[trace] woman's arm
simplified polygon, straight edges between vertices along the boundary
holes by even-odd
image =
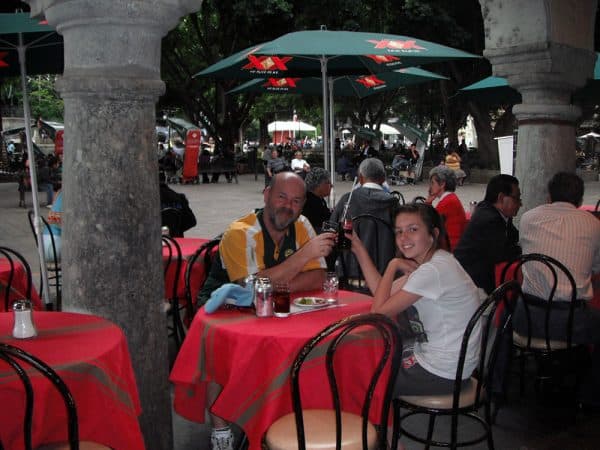
[[[392,284],[396,273],[404,262],[399,258],[394,258],[389,263],[374,296],[374,301],[371,308],[371,312],[384,314],[390,317],[394,317],[421,298],[420,295],[411,293],[402,289],[391,295]],[[399,280],[399,284],[403,287],[408,277],[406,274],[403,278]]]

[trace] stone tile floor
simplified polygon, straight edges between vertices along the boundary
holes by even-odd
[[[590,450],[600,448],[600,414],[585,414],[577,411],[571,406],[564,404],[555,396],[536,397],[530,382],[525,396],[521,397],[512,382],[508,405],[499,412],[494,430],[495,447],[499,449],[530,450]],[[254,175],[243,175],[239,177],[239,184],[229,184],[222,180],[219,184],[197,185],[172,185],[174,190],[185,193],[197,218],[198,225],[185,234],[191,237],[212,237],[222,232],[228,223],[254,208],[263,206],[262,189],[264,185],[262,174],[255,179]],[[21,251],[29,261],[35,261],[37,253],[26,216],[26,209],[18,208],[18,195],[16,183],[0,183],[0,245],[7,245]],[[208,428],[204,425],[191,423],[174,413],[173,420],[176,450],[208,450]],[[471,200],[480,201],[484,196],[485,184],[467,184],[456,190],[466,208]],[[417,195],[426,195],[427,184],[422,182],[412,186],[392,186],[401,192],[408,202]],[[600,197],[600,181],[586,182],[585,204],[594,204]],[[337,199],[351,188],[351,181],[336,182],[335,191]],[[403,443],[407,449],[415,449],[423,447],[403,438]],[[468,433],[472,426],[465,424],[460,426],[461,432]],[[447,429],[447,424],[440,420],[440,431]],[[484,443],[469,448],[480,449],[487,448]],[[27,205],[31,208],[31,196],[28,192]],[[424,421],[419,421],[414,427],[424,427]],[[40,278],[36,272],[34,279]]]

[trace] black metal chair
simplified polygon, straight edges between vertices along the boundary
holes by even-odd
[[[404,205],[405,203],[405,199],[402,193],[396,190],[394,190],[389,193],[398,199],[398,204],[400,205]]]
[[[40,216],[40,219],[42,223],[42,234],[46,229],[51,242],[52,255],[45,255],[46,257],[51,256],[51,258],[47,258],[45,265],[48,276],[48,282],[49,288],[52,288],[54,296],[55,304],[48,306],[48,309],[53,309],[57,311],[62,311],[62,277],[61,262],[57,252],[57,244],[53,233],[49,223],[44,217]],[[37,247],[38,243],[34,222],[34,210],[28,210],[28,218],[35,242]],[[43,288],[42,275],[40,272],[40,296],[43,296]]]
[[[297,355],[292,366],[290,377],[293,412],[280,418],[270,426],[263,440],[269,450],[281,450],[314,448],[325,449],[339,449],[343,448],[380,449],[387,448],[387,426],[392,391],[401,355],[401,342],[396,324],[385,316],[378,314],[365,314],[345,318],[328,326],[306,343]],[[344,342],[362,339],[376,339],[382,343],[381,353],[377,353],[376,366],[373,371],[368,387],[363,396],[357,392],[363,402],[360,415],[345,411],[340,396],[337,374],[343,370],[351,370],[355,362],[350,360],[344,361],[336,359],[336,352],[343,347]],[[316,364],[314,358],[325,354],[325,364],[332,400],[332,409],[303,409],[300,388],[300,380],[303,366],[306,362],[309,367]],[[378,385],[385,394],[381,401],[380,422],[379,426],[373,425],[369,420],[374,392]],[[370,345],[359,346],[355,350],[372,353],[374,349]],[[389,371],[382,377],[385,367],[389,367]]]
[[[593,211],[598,212],[600,211],[600,199],[599,199],[596,204],[595,206],[595,210]]]
[[[426,203],[426,198],[422,196],[416,196],[412,201],[411,203]]]
[[[391,223],[379,217],[369,214],[360,214],[352,219],[353,228],[356,233],[361,239],[367,249],[372,260],[380,273],[384,272],[390,260],[395,256],[396,252],[395,239],[393,227]],[[339,266],[341,270],[340,277],[340,283],[343,289],[366,293],[371,293],[366,284],[362,271],[354,255],[350,251],[340,252],[339,259]]]
[[[177,349],[179,349],[185,337],[185,332],[181,316],[181,306],[178,295],[179,289],[179,283],[183,261],[181,249],[178,243],[172,238],[168,236],[162,236],[162,247],[167,250],[166,258],[163,258],[164,264],[163,264],[165,279],[168,272],[172,269],[174,275],[171,293],[167,293],[168,297],[166,298],[167,306],[166,312],[167,316],[171,316],[173,324],[169,327]]]
[[[167,226],[169,229],[169,237],[183,237],[182,222],[182,211],[178,209],[172,207],[169,207],[161,209],[161,226]]]
[[[546,305],[542,330],[536,330],[531,317],[530,308],[533,303],[539,303],[539,299],[524,294],[522,300],[528,327],[525,334],[521,334],[516,331],[513,332],[513,344],[519,360],[520,382],[520,390],[522,395],[524,391],[525,359],[529,355],[536,357],[538,370],[536,379],[538,387],[542,383],[562,375],[555,370],[561,367],[567,367],[572,364],[554,364],[553,357],[563,358],[573,347],[572,340],[574,309],[578,304],[576,283],[570,271],[559,261],[549,256],[541,254],[525,254],[513,260],[504,267],[501,276],[502,281],[506,281],[510,269],[516,275],[523,269],[524,265],[537,264],[543,265],[551,276],[551,288],[548,296]],[[558,301],[554,298],[558,283],[558,276],[560,272],[569,282],[571,289],[568,307],[568,315],[564,327],[564,336],[560,337],[552,336],[551,329],[553,307]],[[560,302],[562,307],[565,302]],[[572,367],[578,367],[577,363]],[[572,354],[568,357],[577,355]]]
[[[426,449],[430,446],[449,447],[453,449],[464,446],[469,446],[487,440],[488,448],[493,449],[493,445],[490,389],[491,377],[494,371],[500,338],[504,332],[508,332],[515,299],[521,294],[519,282],[511,281],[502,285],[490,294],[472,316],[464,332],[460,350],[457,355],[458,361],[453,392],[445,395],[417,396],[401,396],[393,400],[394,414],[394,428],[391,448],[397,448],[399,437],[403,434],[412,440],[426,444]],[[463,374],[468,342],[477,323],[481,323],[481,338],[478,364],[466,387],[462,388]],[[458,421],[461,416],[481,425],[483,432],[477,436],[467,440],[458,441]],[[450,416],[451,424],[449,440],[434,439],[435,420],[439,416]],[[403,420],[416,415],[429,415],[427,432],[426,436],[418,435],[413,426],[403,426]],[[502,302],[509,312],[503,316],[492,338],[496,310]],[[480,416],[478,410],[484,407],[484,417]],[[401,414],[401,409],[408,409],[407,413]]]
[[[1,286],[4,288],[4,307],[3,311],[10,311],[11,306],[10,301],[10,295],[13,290],[13,283],[15,271],[19,263],[24,269],[26,273],[27,279],[26,292],[20,294],[25,295],[25,298],[31,300],[32,286],[32,275],[30,267],[26,260],[19,252],[7,247],[0,247],[0,256],[6,258],[10,266],[9,276],[5,286]]]
[[[84,441],[79,442],[79,436],[77,412],[75,402],[67,386],[57,373],[49,366],[41,360],[20,348],[0,342],[0,360],[4,361],[13,369],[23,385],[25,393],[24,438],[25,450],[32,450],[32,434],[33,414],[35,405],[34,396],[34,387],[30,378],[31,368],[45,377],[59,392],[64,402],[67,412],[67,442],[44,445],[35,449],[53,450],[68,449],[72,450],[85,449],[91,450],[96,449],[109,449],[105,446],[94,442]]]
[[[191,321],[196,312],[197,306],[197,299],[193,292],[197,292],[200,290],[210,271],[214,260],[216,249],[217,249],[221,239],[221,234],[219,236],[203,244],[199,247],[188,261],[185,274],[186,317],[186,321]],[[200,263],[200,259],[204,269],[204,277],[199,286],[192,286],[191,274],[193,270],[194,265]]]

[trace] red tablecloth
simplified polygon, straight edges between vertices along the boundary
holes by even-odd
[[[11,291],[9,294],[9,311],[13,301],[26,298],[27,279],[26,272],[21,263],[15,262],[15,270],[11,286]],[[5,258],[0,258],[0,311],[5,311],[5,290],[8,283],[10,272],[10,262]],[[31,299],[34,309],[41,310],[45,309],[42,304],[41,300],[34,286],[32,286]]]
[[[178,413],[189,419],[200,423],[204,422],[206,384],[212,380],[224,387],[212,408],[213,413],[242,427],[247,435],[250,443],[250,449],[259,449],[262,435],[277,418],[292,411],[289,383],[289,371],[296,354],[306,341],[331,323],[348,316],[369,311],[372,299],[366,295],[341,291],[338,301],[346,306],[282,318],[257,318],[253,313],[223,310],[207,316],[203,308],[198,311],[189,330],[169,378],[175,385],[175,408]],[[342,402],[346,405],[350,402],[358,414],[363,398],[354,398],[354,393],[359,392],[364,395],[366,375],[374,367],[377,351],[360,352],[352,351],[354,345],[366,345],[379,346],[379,342],[359,339],[345,348],[340,358],[352,358],[356,361],[351,372],[343,375],[341,381]],[[324,360],[320,358],[311,364],[309,370],[301,375],[302,396],[305,407],[332,407],[324,369]],[[380,409],[380,393],[376,391],[373,410]]]
[[[208,239],[198,238],[175,238],[181,249],[183,259],[178,280],[177,289],[177,296],[181,299],[185,299],[185,274],[187,267],[187,262],[201,245],[209,241]],[[165,298],[172,298],[173,284],[175,280],[176,265],[173,260],[165,276]],[[192,268],[191,275],[192,286],[199,286],[202,282],[205,276],[204,272],[204,268],[201,257]],[[166,260],[169,255],[168,249],[163,246],[163,259]],[[192,298],[196,298],[197,291],[192,290]]]
[[[38,311],[34,313],[34,321],[39,335],[31,339],[14,339],[11,334],[13,323],[13,313],[0,313],[0,341],[19,347],[38,357],[55,369],[70,389],[77,407],[80,439],[94,441],[108,446],[116,450],[129,450],[144,449],[143,439],[137,419],[141,411],[136,384],[125,337],[120,328],[108,321],[96,316],[82,314]],[[40,376],[31,376],[35,396],[33,426],[33,446],[37,447],[43,443],[67,440],[67,427],[66,412],[61,398],[54,388]],[[7,450],[19,450],[24,448],[23,433],[24,391],[21,383],[6,363],[0,361],[0,425],[0,439]]]

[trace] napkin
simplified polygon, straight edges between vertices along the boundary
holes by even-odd
[[[233,283],[226,283],[212,292],[211,296],[204,306],[206,313],[210,314],[216,311],[221,306],[224,304],[231,304],[237,306],[243,306],[247,307],[252,305],[253,301],[253,292],[252,287],[245,288]]]

